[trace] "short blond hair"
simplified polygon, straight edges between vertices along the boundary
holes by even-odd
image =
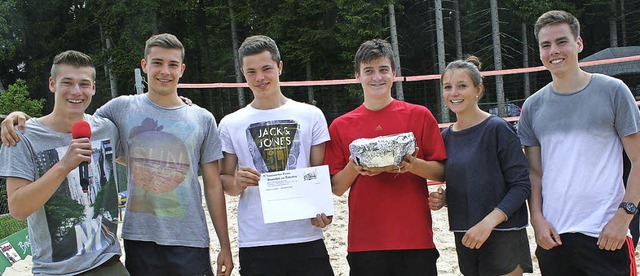
[[[161,34],[157,34],[152,36],[146,41],[145,46],[144,58],[146,59],[148,55],[153,47],[159,47],[169,49],[176,49],[181,50],[181,54],[182,62],[184,62],[185,54],[185,50],[183,45],[178,38],[174,35],[167,33],[163,33]]]
[[[95,81],[96,75],[96,71],[91,57],[88,55],[78,51],[72,50],[67,50],[55,56],[53,60],[52,66],[50,72],[51,77],[55,80],[57,75],[58,71],[57,67],[62,64],[70,65],[77,67],[92,67],[92,80]]]

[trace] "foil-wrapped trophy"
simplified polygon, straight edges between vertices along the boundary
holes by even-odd
[[[350,153],[357,165],[361,166],[366,170],[373,172],[380,172],[398,169],[405,155],[414,153],[416,145],[416,141],[412,132],[403,133],[372,138],[362,138],[354,140],[349,146]]]

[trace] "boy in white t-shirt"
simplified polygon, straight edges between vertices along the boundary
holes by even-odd
[[[254,100],[247,106],[222,118],[219,128],[223,153],[220,167],[224,190],[229,195],[240,196],[238,211],[239,251],[240,275],[333,275],[321,229],[331,223],[332,218],[319,213],[316,218],[265,224],[263,219],[258,184],[261,173],[278,171],[322,165],[326,141],[330,139],[324,114],[316,107],[285,98],[280,89],[279,77],[284,67],[276,44],[271,38],[264,36],[251,36],[246,39],[239,48],[239,56],[243,74],[254,96]]]

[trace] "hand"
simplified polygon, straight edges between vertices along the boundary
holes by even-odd
[[[323,213],[321,214],[317,214],[315,218],[311,218],[311,224],[317,227],[322,228],[326,227],[327,226],[332,223],[332,217],[334,216],[327,216]]]
[[[67,151],[63,157],[58,163],[68,170],[70,171],[79,166],[83,162],[91,163],[91,156],[93,152],[89,138],[79,138],[77,139],[73,139],[70,144]]]
[[[436,192],[430,192],[428,201],[430,209],[434,211],[441,209],[442,207],[446,206],[446,190],[445,190],[440,187],[439,187]]]
[[[227,249],[222,248],[218,255],[217,260],[217,270],[216,275],[230,276],[234,266],[232,259],[232,256],[230,248],[225,248]]]
[[[22,133],[24,133],[24,127],[25,123],[30,117],[26,114],[22,112],[17,111],[15,112],[11,112],[2,122],[0,128],[0,136],[2,143],[6,146],[15,146],[19,139],[14,127],[14,125],[18,124],[18,130]]]
[[[416,147],[413,154],[406,154],[403,158],[403,159],[399,165],[397,170],[391,170],[386,172],[393,173],[401,173],[410,172],[413,170],[414,166],[418,161],[417,155],[420,148]]]
[[[549,250],[557,246],[562,245],[561,241],[560,236],[555,229],[546,219],[542,218],[532,219],[531,221],[534,231],[537,244],[545,250]]]
[[[479,249],[487,239],[490,235],[494,227],[488,224],[484,219],[483,221],[481,221],[466,232],[462,239],[462,244],[467,247],[473,249]]]
[[[248,167],[240,167],[236,173],[236,175],[235,179],[236,183],[244,189],[249,186],[257,186],[260,179],[260,173],[256,170],[254,168]]]
[[[597,244],[601,250],[608,250],[612,251],[621,249],[625,242],[626,236],[631,218],[630,218],[626,222],[623,216],[628,215],[626,216],[633,217],[627,213],[619,209],[612,219],[607,223],[600,234]]]
[[[346,165],[352,167],[358,174],[366,176],[374,176],[380,174],[380,172],[372,172],[365,169],[363,167],[356,164],[352,156],[349,157],[349,163]]]
[[[179,96],[179,97],[182,101],[184,103],[189,106],[192,106],[193,102],[188,98],[183,96]]]

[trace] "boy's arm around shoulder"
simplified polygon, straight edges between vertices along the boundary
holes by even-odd
[[[234,267],[232,257],[230,246],[230,241],[228,232],[227,211],[225,198],[217,161],[212,162],[201,165],[203,180],[203,184],[205,196],[205,200],[207,204],[207,208],[211,217],[221,248],[217,260],[217,271],[216,275],[229,275]]]
[[[16,125],[18,126],[18,130],[22,133],[24,133],[24,127],[26,122],[30,117],[26,113],[19,111],[14,111],[9,114],[2,122],[0,126],[0,137],[4,146],[15,146],[19,139],[16,131],[14,127]]]

